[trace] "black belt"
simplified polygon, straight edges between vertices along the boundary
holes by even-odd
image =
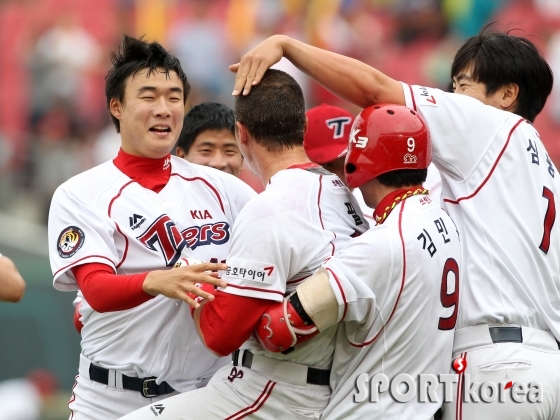
[[[156,377],[143,378],[131,377],[122,374],[122,383],[123,389],[140,392],[139,393],[146,398],[151,398],[167,394],[173,393],[174,389],[164,381],[160,385],[156,384]],[[108,385],[109,381],[109,370],[90,363],[89,372],[90,380],[103,384]]]
[[[523,342],[522,331],[522,327],[489,327],[489,330],[491,338],[494,343],[507,343],[505,342],[521,343]],[[556,340],[559,349],[560,351],[560,341]]]
[[[329,385],[330,381],[330,370],[320,369],[315,368],[311,367],[307,367],[307,383],[317,385]],[[244,350],[241,362],[241,366],[251,368],[253,360],[253,355],[250,351]],[[232,355],[233,365],[235,366],[239,366],[239,360],[240,350],[235,350]]]

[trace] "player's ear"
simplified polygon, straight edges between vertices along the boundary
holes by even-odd
[[[512,110],[516,104],[519,92],[519,86],[515,83],[510,83],[501,88],[503,89],[501,103],[502,108],[506,110]]]
[[[109,109],[111,113],[116,119],[120,120],[122,115],[122,106],[121,102],[117,99],[115,98],[111,98],[109,105]]]
[[[178,146],[176,148],[176,156],[180,157],[178,158],[186,159],[186,156],[187,154],[182,147]]]
[[[246,144],[249,138],[249,133],[247,129],[243,124],[238,121],[236,121],[235,126],[235,136],[238,143],[239,144]]]

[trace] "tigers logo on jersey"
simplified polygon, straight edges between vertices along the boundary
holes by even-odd
[[[62,231],[58,238],[57,249],[59,254],[61,258],[69,258],[75,255],[78,250],[82,247],[85,240],[85,236],[83,231],[79,228],[75,226],[69,226]]]
[[[214,244],[219,245],[228,241],[230,236],[229,225],[227,222],[219,222],[200,226],[193,226],[186,229],[181,232],[183,237],[186,241],[189,248],[193,250],[199,246]]]

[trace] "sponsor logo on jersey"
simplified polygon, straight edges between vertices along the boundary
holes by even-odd
[[[203,246],[213,244],[219,245],[228,242],[230,235],[230,225],[226,222],[218,222],[216,223],[208,224],[200,226],[192,226],[182,231],[181,234],[185,241],[188,247],[194,250],[199,246]]]
[[[273,265],[262,267],[261,263],[251,261],[247,261],[244,266],[234,262],[230,264],[225,273],[226,276],[243,280],[248,280],[272,284],[275,280],[271,277],[276,267]]]
[[[136,214],[133,214],[133,216],[129,217],[130,228],[133,230],[134,230],[141,226],[146,220],[146,218],[144,216]]]
[[[344,134],[344,127],[352,122],[350,117],[338,117],[336,118],[329,119],[325,121],[326,124],[329,129],[334,129],[334,133],[333,138],[336,139],[342,138]]]
[[[359,135],[360,130],[358,129],[352,129],[351,135],[350,138],[350,143],[356,144],[356,148],[365,148],[367,145],[369,138],[365,136],[357,136],[358,133]]]
[[[213,218],[211,214],[210,214],[208,210],[190,210],[191,218],[194,220],[200,220],[211,219]]]
[[[425,102],[428,102],[428,104],[422,102],[423,106],[424,105],[436,106],[436,100],[433,95],[430,94],[428,88],[423,86],[419,87],[420,91],[420,96],[425,98]]]
[[[151,406],[150,405],[150,409],[155,416],[157,417],[160,415],[161,415],[165,408],[163,404],[155,404]]]
[[[148,227],[144,233],[136,238],[148,249],[155,252],[161,252],[165,260],[166,266],[173,266],[181,256],[181,250],[185,247],[186,243],[174,222],[165,214],[160,216]],[[159,245],[159,251],[155,245]]]
[[[82,247],[85,240],[85,235],[83,231],[79,228],[75,226],[69,226],[63,230],[58,237],[57,248],[60,257],[65,259],[74,256],[78,250]]]

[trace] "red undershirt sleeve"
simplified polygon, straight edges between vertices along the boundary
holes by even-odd
[[[101,313],[125,310],[133,308],[153,298],[143,290],[143,282],[148,272],[131,275],[120,275],[114,274],[113,270],[110,266],[99,263],[89,263],[70,268],[86,300],[95,311]]]
[[[200,317],[200,330],[204,338],[207,347],[213,351],[224,356],[230,354],[239,348],[243,343],[249,339],[265,311],[274,301],[249,297],[240,296],[227,293],[217,290],[215,293],[215,299],[205,303],[201,310]]]

